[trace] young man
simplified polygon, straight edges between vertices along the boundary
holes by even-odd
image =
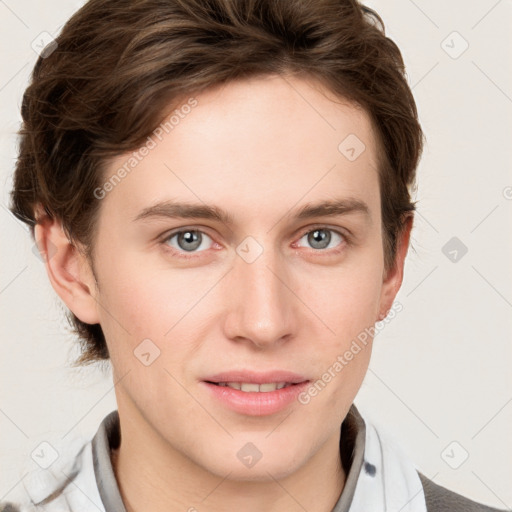
[[[399,49],[384,35],[378,15],[352,0],[284,1],[184,0],[91,0],[73,16],[38,61],[22,104],[23,124],[11,210],[33,228],[52,285],[66,305],[84,350],[78,364],[111,360],[118,408],[104,419],[93,439],[73,457],[26,477],[24,503],[5,505],[5,510],[142,511],[379,511],[493,510],[436,485],[417,470],[393,439],[362,418],[353,403],[368,368],[376,325],[395,309],[394,300],[401,285],[414,212],[410,196],[423,138]]]

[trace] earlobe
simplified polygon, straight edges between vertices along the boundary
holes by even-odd
[[[82,321],[89,324],[99,324],[99,318],[97,309],[96,290],[96,283],[89,265],[85,257],[69,240],[63,229],[60,221],[55,218],[51,219],[46,215],[42,215],[35,226],[34,231],[34,236],[53,288],[71,311]]]
[[[413,222],[413,215],[411,214],[407,219],[398,239],[394,265],[384,276],[382,290],[381,294],[380,309],[377,321],[381,321],[386,317],[401,286],[403,279],[405,260],[408,251]]]

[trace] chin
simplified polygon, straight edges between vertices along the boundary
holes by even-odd
[[[287,461],[284,461],[274,464],[268,464],[264,465],[261,460],[256,465],[251,468],[241,468],[237,465],[227,469],[225,475],[229,473],[228,479],[233,481],[246,482],[266,482],[283,479],[287,477],[295,471],[295,468],[290,468],[290,466],[282,463]]]
[[[276,479],[282,479],[287,477],[292,474],[300,468],[300,462],[296,456],[288,457],[283,457],[283,451],[285,454],[287,450],[277,449],[267,457],[259,451],[249,442],[233,449],[228,452],[216,454],[210,453],[210,458],[213,454],[213,460],[203,460],[201,465],[207,471],[222,478],[226,478],[232,481],[249,482],[266,482]]]

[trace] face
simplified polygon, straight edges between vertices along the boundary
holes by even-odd
[[[356,352],[353,342],[389,310],[402,276],[385,275],[375,134],[365,112],[335,98],[316,82],[297,78],[265,77],[230,83],[198,94],[181,113],[171,130],[158,130],[151,138],[145,156],[102,197],[94,258],[98,288],[90,287],[94,300],[76,307],[75,314],[91,321],[95,315],[105,334],[111,358],[120,416],[133,418],[139,433],[157,439],[163,449],[214,474],[244,480],[284,477],[302,468],[326,446],[337,444],[340,426],[362,383],[371,355],[372,337]],[[276,391],[253,391],[254,382],[295,382]],[[110,162],[105,182],[133,156],[131,152]],[[209,383],[214,380],[253,383],[240,389]],[[250,468],[248,456],[262,457]],[[311,209],[328,203],[337,207]]]

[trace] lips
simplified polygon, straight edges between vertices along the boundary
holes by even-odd
[[[272,391],[263,392],[259,391],[254,392],[238,390],[229,386],[223,386],[205,381],[200,383],[202,387],[216,403],[233,411],[240,414],[250,416],[265,416],[277,413],[293,405],[298,406],[297,398],[309,385],[308,381],[294,384]]]
[[[282,370],[262,372],[257,372],[246,370],[237,370],[219,373],[208,376],[200,383],[204,390],[218,403],[242,415],[255,416],[265,416],[279,412],[297,402],[297,397],[308,385],[309,380],[303,375],[288,371]]]

